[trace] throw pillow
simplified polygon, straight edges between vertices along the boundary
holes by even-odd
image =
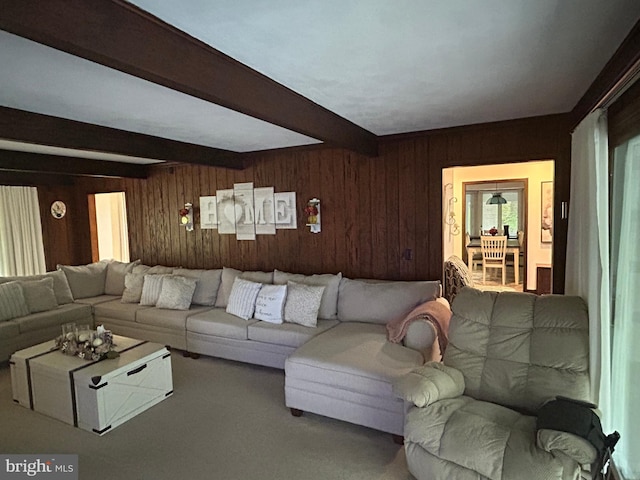
[[[255,308],[256,299],[262,287],[262,283],[257,283],[237,278],[234,281],[226,309],[226,312],[239,317],[245,320],[247,320],[253,316]]]
[[[149,306],[155,306],[160,295],[163,281],[168,275],[156,274],[146,274],[144,278],[143,286],[141,294],[140,305]]]
[[[174,270],[172,274],[196,279],[198,281],[195,292],[193,296],[192,303],[199,305],[212,306],[215,304],[221,280],[222,269],[205,270],[193,269],[186,269],[178,268]]]
[[[256,302],[254,318],[265,321],[270,323],[279,324],[283,323],[284,304],[287,296],[287,285],[263,285],[257,297]]]
[[[312,286],[289,281],[287,284],[287,297],[284,312],[284,321],[294,323],[309,327],[317,327],[317,318],[325,286]]]
[[[8,320],[19,317],[25,316],[29,314],[29,310],[25,300],[22,287],[19,282],[13,281],[1,284],[0,285],[0,321]]]
[[[183,276],[172,275],[167,276],[163,279],[160,294],[155,307],[176,310],[189,310],[196,288],[197,280],[192,278],[183,277]]]
[[[54,283],[54,279],[49,277],[38,280],[21,281],[24,297],[30,313],[34,313],[52,310],[57,308],[58,304],[53,287]]]
[[[317,274],[311,275],[295,274],[274,270],[274,284],[282,285],[286,285],[288,281],[310,285],[326,287],[323,295],[318,315],[321,319],[336,319],[337,315],[338,293],[342,274]]]
[[[133,271],[133,268],[141,261],[139,260],[128,263],[112,260],[107,264],[107,268],[104,293],[108,295],[122,295],[125,287],[125,275]]]
[[[56,270],[38,275],[33,275],[26,277],[22,276],[12,277],[0,277],[0,283],[5,283],[11,281],[26,281],[39,280],[43,278],[53,278],[53,287],[56,299],[58,305],[62,305],[74,302],[74,300],[66,275],[62,270]]]
[[[121,303],[140,303],[143,289],[144,279],[145,275],[142,273],[126,273],[124,281],[124,290],[122,294]]]
[[[223,267],[221,282],[216,301],[215,306],[218,307],[226,308],[235,279],[239,277],[239,278],[250,281],[263,284],[269,284],[273,283],[273,272],[251,271],[242,272],[242,271],[227,267]]]
[[[105,285],[107,266],[107,262],[102,261],[94,263],[80,266],[58,265],[58,269],[63,271],[66,276],[74,299],[79,299],[103,295],[105,292]]]

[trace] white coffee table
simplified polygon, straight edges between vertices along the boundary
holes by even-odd
[[[64,354],[56,349],[53,340],[14,353],[10,360],[13,397],[17,403],[80,428],[102,435],[171,395],[173,390],[170,353],[165,347],[159,344],[114,335],[114,349],[120,353],[118,358],[90,361]]]

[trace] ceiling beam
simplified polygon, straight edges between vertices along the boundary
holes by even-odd
[[[123,0],[0,0],[0,28],[15,34],[92,61],[182,92],[325,142],[333,146],[343,147],[368,156],[378,156],[378,143],[375,135],[254,70]]]
[[[243,169],[243,163],[239,153],[137,133],[46,115],[0,106],[0,139],[81,150],[112,153],[149,159],[215,166],[237,169]]]
[[[16,151],[0,150],[0,170],[9,171],[34,172],[86,176],[115,177],[140,178],[144,179],[148,177],[148,166],[139,164],[94,160],[63,156]]]

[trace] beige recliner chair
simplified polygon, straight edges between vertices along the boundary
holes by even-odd
[[[571,434],[552,430],[536,431],[536,412],[543,404],[559,395],[586,401],[590,400],[587,308],[581,298],[557,295],[541,296],[511,292],[482,292],[465,286],[453,301],[448,346],[442,363],[430,363],[417,368],[394,383],[394,392],[412,404],[406,416],[404,436],[407,462],[411,472],[418,480],[515,479],[538,480],[591,478],[586,474],[595,458],[595,450],[585,440]]]

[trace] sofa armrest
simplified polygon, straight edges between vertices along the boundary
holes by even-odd
[[[441,399],[459,397],[464,391],[465,386],[463,374],[456,369],[437,362],[429,362],[424,365],[414,369],[406,375],[396,380],[393,385],[393,390],[396,395],[413,404],[418,407],[425,407]]]
[[[408,328],[405,336],[402,341],[404,346],[408,347],[421,353],[425,362],[441,360],[442,354],[437,341],[437,333],[436,329],[432,323],[426,320],[418,320],[411,323]],[[439,297],[435,300],[450,309],[449,303],[444,297]]]
[[[402,342],[404,346],[420,352],[426,362],[427,362],[433,359],[433,347],[436,342],[437,333],[433,324],[425,320],[418,320],[411,323],[408,328],[405,336]]]
[[[558,451],[562,453],[581,465],[589,465],[593,463],[597,460],[597,449],[587,440],[574,434],[566,432],[548,429],[541,429],[537,431],[537,446],[542,449],[553,454]]]

